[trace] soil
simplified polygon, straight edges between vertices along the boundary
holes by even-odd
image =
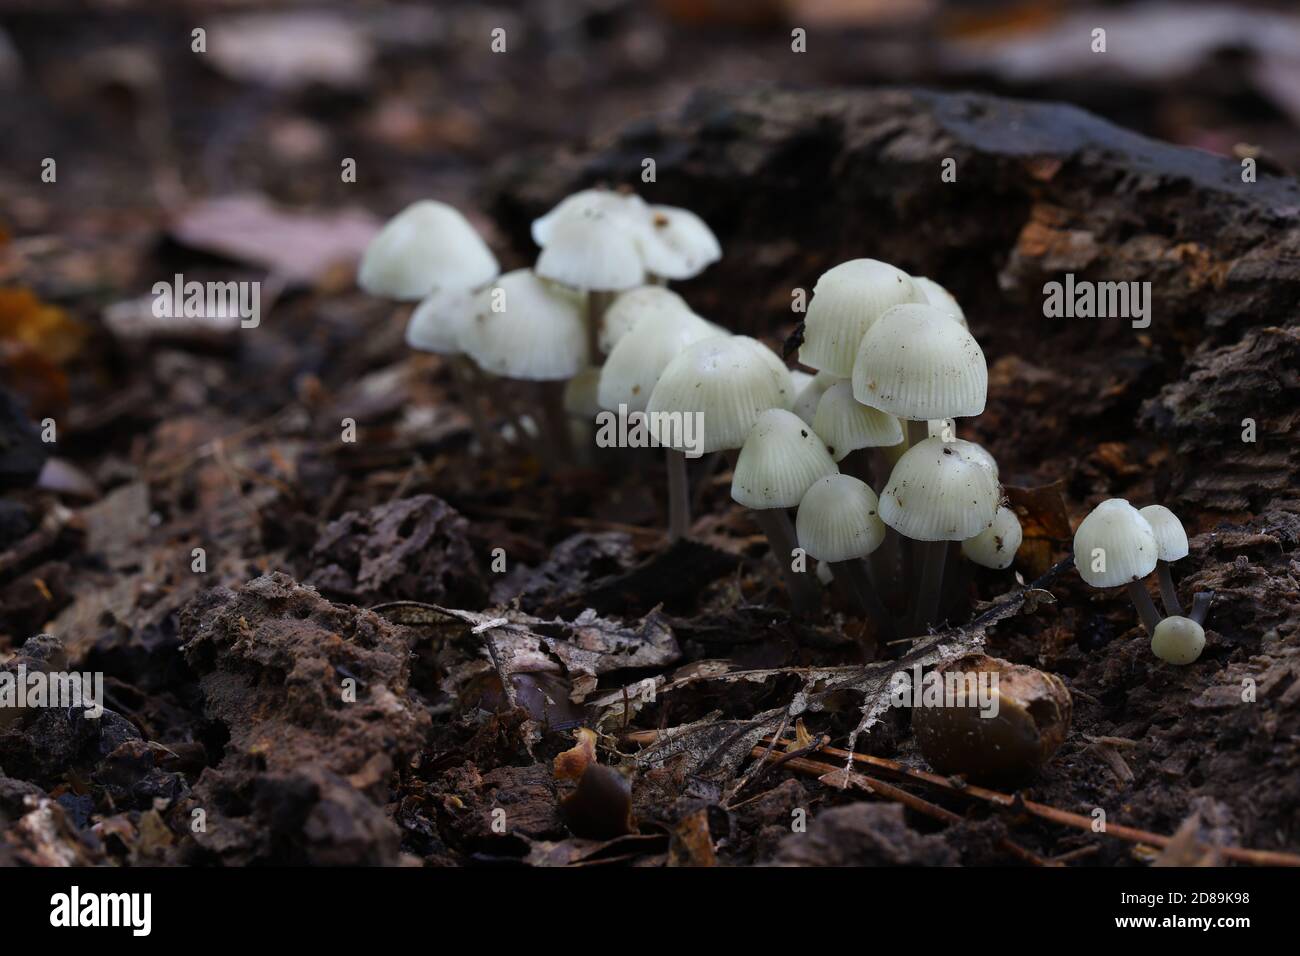
[[[528,77],[566,66],[527,52],[498,75],[435,23],[427,41],[446,52],[443,105],[417,48],[393,41],[362,89],[261,90],[191,63],[159,38],[174,24],[130,12],[116,17],[119,59],[85,57],[57,83],[47,73],[59,53],[90,46],[100,20],[57,37],[37,14],[7,23],[29,74],[15,116],[44,135],[5,136],[6,168],[39,167],[38,141],[60,158],[57,189],[7,176],[0,189],[5,239],[0,252],[0,669],[102,671],[106,714],[29,709],[0,724],[0,864],[815,865],[1223,862],[1223,848],[1300,851],[1300,445],[1300,184],[1273,168],[1243,183],[1240,159],[1159,143],[1070,106],[931,89],[839,89],[852,58],[824,59],[801,91],[753,88],[778,40],[752,25],[676,27],[615,5],[548,33],[549,51],[574,41],[598,62],[603,85],[586,112],[527,92]],[[958,297],[990,363],[989,410],[958,428],[993,452],[1027,538],[1012,571],[965,570],[943,631],[861,661],[873,629],[834,594],[822,621],[797,620],[759,530],[730,498],[728,465],[692,464],[693,540],[667,542],[664,464],[649,450],[592,451],[555,464],[513,421],[534,392],[467,393],[442,358],[411,353],[401,339],[406,312],[361,294],[344,255],[374,222],[330,219],[343,205],[379,219],[424,194],[472,208],[507,269],[531,261],[528,223],[569,191],[591,183],[630,184],[650,200],[693,208],[721,237],[724,260],[678,289],[699,313],[780,349],[800,334],[790,295],[842,260],[874,255],[940,281]],[[890,673],[979,651],[1060,676],[1073,702],[1066,741],[1005,807],[895,773],[903,798],[865,788],[824,747],[848,748],[925,772],[906,713],[883,701]],[[1192,553],[1173,567],[1182,601],[1213,590],[1205,653],[1186,668],[1159,662],[1123,592],[1095,592],[1068,566],[1071,528],[1108,497],[1169,505],[1188,527]],[[179,272],[188,278],[285,279],[255,330],[113,324],[105,311]],[[1045,317],[1042,287],[1063,277],[1151,282],[1152,323]],[[232,228],[194,217],[231,184],[306,210],[307,225],[243,206]],[[1172,838],[1137,841],[1054,822],[1024,810],[1023,800]],[[626,51],[663,39],[679,80],[649,79]],[[484,448],[471,429],[471,399],[500,427],[501,447]],[[1168,113],[1153,93],[1125,106],[1131,123]],[[337,155],[358,157],[356,188],[339,185]],[[776,733],[800,753],[754,757]],[[309,262],[304,234],[335,243]],[[172,154],[145,148],[160,122]],[[160,200],[179,171],[185,202]],[[645,156],[657,158],[657,181],[640,180]],[[957,182],[939,180],[946,158],[956,159]]]

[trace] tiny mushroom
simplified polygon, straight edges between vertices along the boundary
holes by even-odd
[[[646,269],[653,281],[689,279],[697,275],[714,262],[718,261],[722,254],[721,246],[713,232],[699,216],[689,210],[663,205],[649,206],[649,233],[641,242],[641,249]]]
[[[920,288],[926,302],[932,306],[949,315],[964,327],[968,326],[964,313],[957,301],[945,288],[938,283],[926,277],[920,276],[911,276],[912,281]]]
[[[789,408],[793,400],[793,387],[788,369],[772,351],[758,341],[746,336],[716,336],[701,339],[683,350],[665,366],[646,404],[649,431],[657,443],[668,450],[667,458],[670,507],[670,528],[683,535],[689,515],[685,455],[697,456],[741,447],[761,413],[770,408]]]
[[[1159,553],[1154,533],[1148,520],[1124,499],[1108,499],[1100,504],[1080,523],[1074,538],[1075,565],[1082,579],[1093,588],[1125,587],[1139,614],[1148,633],[1153,634],[1160,620],[1160,616],[1142,580],[1155,569]]]
[[[615,298],[606,311],[599,333],[599,348],[604,354],[609,355],[624,335],[643,319],[659,321],[670,315],[695,314],[681,296],[665,287],[649,285],[635,288],[621,293]]]
[[[880,516],[884,522],[905,537],[920,543],[921,576],[915,595],[913,627],[919,631],[933,621],[938,609],[948,542],[972,538],[992,525],[1000,502],[1000,489],[997,481],[986,468],[962,454],[966,442],[927,438],[908,449],[898,461],[880,498]]]
[[[441,202],[426,200],[408,206],[386,223],[365,250],[358,271],[358,285],[372,295],[403,301],[419,300],[442,288],[466,290],[480,288],[500,274],[497,260],[478,234],[459,211]]]
[[[809,425],[813,424],[819,402],[825,391],[835,384],[846,379],[824,372],[817,372],[807,379],[798,377],[808,373],[792,372],[796,391],[794,403],[791,410]]]
[[[887,448],[899,445],[904,439],[902,427],[897,418],[876,408],[862,404],[854,398],[851,381],[841,380],[825,390],[819,401],[813,423],[814,429],[823,440],[837,462],[841,462],[852,453],[861,449]]]
[[[797,540],[786,509],[797,507],[810,487],[820,478],[837,472],[836,465],[821,440],[809,426],[791,412],[781,408],[770,408],[759,415],[742,447],[734,469],[731,490],[733,500],[752,511],[754,519],[767,536],[772,551],[780,566],[796,610],[802,614],[815,614],[821,595],[812,571],[797,572],[791,565]]]
[[[1169,664],[1184,665],[1195,662],[1203,651],[1206,640],[1204,628],[1197,620],[1177,615],[1165,618],[1157,625],[1151,638],[1151,649],[1155,656]]]
[[[962,542],[961,549],[966,558],[978,565],[997,570],[1003,570],[1010,566],[1023,539],[1023,531],[1015,512],[1005,506],[1000,506],[995,514],[992,525],[977,535]]]
[[[870,487],[855,477],[843,474],[829,474],[817,480],[808,488],[800,502],[796,518],[797,542],[808,555],[830,565],[832,574],[844,577],[867,616],[873,620],[886,640],[896,637],[892,618],[882,602],[862,560],[880,547],[885,538],[886,529],[878,514],[878,498]]]
[[[1189,544],[1185,529],[1175,514],[1169,509],[1161,505],[1150,505],[1140,509],[1141,515],[1148,521],[1155,536],[1158,554],[1157,575],[1161,594],[1167,615],[1182,616],[1182,609],[1173,580],[1169,564],[1188,556]]]

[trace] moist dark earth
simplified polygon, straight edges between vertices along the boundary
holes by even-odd
[[[1246,184],[1239,159],[1158,143],[1070,106],[919,89],[699,90],[683,106],[627,122],[636,98],[602,100],[600,137],[557,127],[547,138],[485,126],[408,134],[462,139],[442,166],[386,141],[361,143],[376,92],[267,103],[193,76],[195,104],[242,128],[205,170],[255,169],[256,188],[330,218],[345,204],[382,219],[424,189],[472,210],[507,268],[532,260],[528,222],[579,186],[630,184],[650,200],[693,208],[722,239],[724,260],[679,289],[700,314],[780,348],[798,329],[790,294],[842,260],[871,255],[939,280],[957,296],[989,361],[989,410],[959,428],[994,454],[1027,536],[1013,571],[967,573],[951,603],[952,628],[863,667],[859,640],[868,626],[833,596],[821,622],[796,621],[759,530],[730,499],[728,468],[692,471],[698,495],[694,540],[668,545],[662,459],[646,450],[601,451],[552,466],[525,440],[487,451],[473,442],[465,400],[506,421],[499,397],[464,395],[440,358],[411,354],[401,341],[405,313],[357,291],[349,267],[284,262],[285,237],[256,250],[193,216],[213,182],[165,210],[152,195],[158,173],[122,158],[140,147],[93,128],[75,145],[67,110],[101,110],[77,90],[45,122],[67,189],[5,178],[0,312],[0,652],[16,667],[103,671],[108,711],[97,722],[65,710],[26,711],[0,726],[0,864],[758,865],[965,864],[1112,866],[1223,861],[1221,846],[1293,853],[1300,848],[1300,447],[1300,185],[1265,166]],[[898,775],[888,778],[922,805],[853,783],[817,740],[926,770],[904,711],[876,707],[882,675],[915,658],[933,661],[977,649],[1060,676],[1073,698],[1073,723],[1060,751],[1016,791],[1023,800],[1176,839],[1166,846],[1071,826]],[[1173,567],[1182,600],[1213,590],[1205,653],[1187,668],[1159,662],[1123,593],[1090,590],[1064,562],[1081,516],[1109,496],[1174,508],[1192,537],[1191,554]],[[172,276],[257,279],[298,266],[255,329],[201,330],[113,325],[103,311]],[[1041,287],[1069,272],[1082,279],[1150,281],[1153,321],[1044,318]],[[317,160],[323,188],[285,185],[254,145],[298,113],[322,117],[334,140]],[[149,98],[119,77],[100,91],[135,117]],[[774,732],[794,742],[801,756],[775,763],[753,755]],[[354,193],[339,185],[333,156],[357,154],[362,174]],[[640,181],[645,156],[657,158],[657,182]],[[39,441],[43,418],[57,423],[57,443]],[[957,183],[938,179],[945,158],[956,159]],[[41,32],[32,20],[13,27],[19,41]],[[315,230],[346,233],[334,219],[312,219]]]

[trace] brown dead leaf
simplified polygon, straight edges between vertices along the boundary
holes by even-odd
[[[717,861],[708,821],[708,807],[702,807],[681,819],[672,833],[668,857],[668,866],[673,867],[693,866],[698,867],[708,867],[715,866]]]
[[[578,728],[574,734],[577,744],[572,748],[557,755],[554,761],[554,775],[556,780],[579,780],[589,765],[596,763],[595,747],[597,739],[596,733],[588,728]]]
[[[1015,511],[1023,532],[1023,540],[1015,559],[1030,578],[1038,578],[1052,566],[1053,553],[1059,544],[1072,538],[1072,532],[1062,496],[1063,483],[1059,481],[1051,484],[1029,488],[1005,485],[1004,490],[1010,507]]]

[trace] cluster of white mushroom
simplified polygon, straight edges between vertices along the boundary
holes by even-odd
[[[626,397],[630,407],[643,406],[652,382],[643,383],[644,369],[622,357],[608,383],[600,373],[601,358],[644,319],[683,346],[707,333],[723,334],[721,329],[694,315],[680,298],[661,286],[668,281],[693,277],[722,255],[715,236],[697,215],[681,208],[650,205],[630,192],[592,189],[573,194],[532,225],[532,234],[541,251],[534,267],[501,274],[497,260],[463,215],[440,201],[420,201],[406,208],[386,224],[367,249],[359,269],[358,284],[369,293],[401,301],[418,301],[405,334],[411,348],[445,355],[461,380],[482,441],[491,435],[473,398],[477,377],[540,383],[541,395],[532,406],[541,410],[550,450],[569,448],[570,433],[565,414],[586,418],[597,410],[597,396]],[[653,336],[641,333],[624,352],[655,344]]]
[[[1082,579],[1094,588],[1125,587],[1150,637],[1153,654],[1172,664],[1189,664],[1198,659],[1205,645],[1203,622],[1213,594],[1196,594],[1190,614],[1185,617],[1172,577],[1169,563],[1187,557],[1189,545],[1185,529],[1175,514],[1163,505],[1150,505],[1138,510],[1124,499],[1103,500],[1081,523],[1074,538],[1075,564]],[[1156,570],[1161,596],[1167,616],[1161,616],[1142,580]]]

